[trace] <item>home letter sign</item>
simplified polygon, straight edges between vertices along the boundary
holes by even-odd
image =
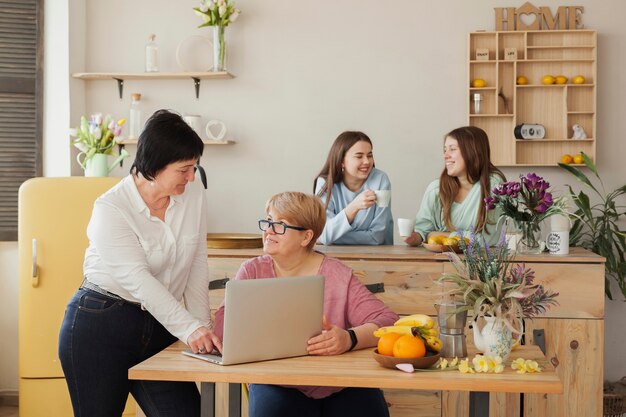
[[[550,30],[571,30],[583,28],[582,20],[583,6],[559,6],[554,16],[548,7],[536,7],[529,2],[525,2],[520,8],[495,8],[495,15],[496,31]]]

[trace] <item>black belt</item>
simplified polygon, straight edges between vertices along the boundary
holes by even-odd
[[[139,303],[127,300],[115,294],[108,291],[93,283],[92,283],[85,278],[81,284],[81,288],[87,289],[98,293],[105,296],[134,305],[141,308],[145,310],[141,303]]]

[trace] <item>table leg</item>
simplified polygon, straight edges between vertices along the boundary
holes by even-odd
[[[241,383],[229,383],[229,394],[228,417],[241,417]]]
[[[209,382],[201,382],[201,417],[215,417],[215,383]]]
[[[469,405],[469,417],[484,417],[489,416],[489,392],[470,392]]]

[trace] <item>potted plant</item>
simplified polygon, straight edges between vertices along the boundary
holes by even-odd
[[[542,251],[540,243],[540,226],[541,222],[552,215],[565,213],[565,199],[561,197],[554,197],[553,193],[549,191],[550,183],[534,173],[530,173],[520,177],[520,181],[511,181],[499,184],[492,191],[492,195],[484,200],[487,210],[499,209],[501,213],[499,221],[505,218],[511,219],[521,233],[521,237],[517,245],[517,250],[522,253],[537,253]]]
[[[473,310],[473,323],[474,343],[482,352],[489,356],[498,356],[505,360],[513,346],[512,335],[517,333],[519,339],[523,332],[523,319],[534,317],[544,312],[553,305],[558,304],[556,300],[558,293],[547,290],[540,284],[534,282],[535,276],[534,271],[522,264],[515,264],[503,234],[498,245],[491,247],[483,240],[472,234],[468,243],[461,239],[460,245],[464,255],[463,259],[453,252],[448,253],[449,258],[455,268],[455,272],[446,272],[439,278],[439,282],[453,284],[451,288],[444,288],[445,293],[457,299],[462,299],[465,304],[459,310]],[[481,330],[475,320],[482,317],[487,323]]]
[[[618,204],[618,199],[626,193],[626,184],[608,193],[607,193],[594,163],[585,153],[581,153],[586,167],[594,174],[599,183],[599,187],[595,186],[589,178],[579,168],[560,163],[559,166],[573,175],[580,182],[593,191],[599,202],[594,204],[589,196],[582,191],[577,193],[568,185],[569,194],[577,209],[571,216],[573,223],[570,233],[570,246],[580,246],[606,258],[605,269],[605,293],[609,299],[612,299],[610,278],[615,280],[626,300],[626,262],[625,258],[626,246],[626,234],[619,226],[619,221],[625,213],[623,205]]]
[[[121,119],[116,121],[109,115],[103,118],[101,113],[92,114],[89,121],[82,115],[80,126],[70,130],[70,135],[75,138],[71,141],[80,152],[77,156],[77,161],[81,167],[85,170],[85,176],[107,176],[114,166],[129,155],[127,151],[122,149],[119,155],[113,163],[109,167],[107,155],[113,155],[113,148],[118,142],[122,132],[122,127],[125,123],[125,119]]]

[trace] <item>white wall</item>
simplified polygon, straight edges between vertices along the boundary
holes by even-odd
[[[219,118],[228,125],[229,137],[237,141],[235,146],[206,147],[202,162],[209,176],[210,230],[216,232],[257,232],[255,220],[262,215],[265,200],[273,193],[286,190],[309,190],[334,138],[344,129],[364,130],[373,140],[377,166],[389,173],[393,186],[393,210],[395,217],[409,217],[415,213],[425,187],[442,169],[441,153],[442,137],[448,130],[466,123],[467,32],[481,29],[494,30],[494,7],[519,6],[524,2],[505,0],[419,2],[411,0],[378,1],[370,0],[346,0],[332,1],[242,0],[237,3],[243,11],[239,21],[227,28],[228,56],[227,67],[237,77],[231,80],[203,80],[199,101],[194,97],[192,81],[126,81],[123,100],[119,99],[114,81],[86,82],[71,80],[71,107],[49,105],[46,109],[47,119],[70,115],[71,125],[76,125],[80,115],[99,111],[127,118],[131,92],[141,92],[144,114],[163,107],[202,115],[205,121]],[[110,0],[106,2],[71,2],[69,26],[76,35],[70,36],[69,67],[73,71],[143,71],[144,44],[150,32],[157,35],[161,71],[178,71],[175,56],[177,44],[190,35],[210,35],[210,29],[196,29],[201,20],[191,12],[197,1],[139,0]],[[621,138],[620,121],[624,113],[624,78],[626,29],[622,21],[626,6],[621,0],[579,1],[575,4],[585,6],[583,20],[587,27],[598,30],[598,164],[608,189],[624,184],[626,143]],[[622,301],[607,302],[606,377],[614,380],[626,374],[626,366],[621,359],[626,337],[621,336],[626,308]],[[536,169],[559,189],[574,180],[556,168]],[[46,148],[66,146],[66,126],[60,123],[46,139]],[[555,10],[563,1],[543,0],[534,3]],[[48,103],[63,102],[66,92],[55,92]],[[68,157],[59,157],[58,173],[66,171]],[[524,171],[508,168],[504,171],[511,179]],[[115,174],[123,175],[130,165],[127,161]],[[80,172],[72,159],[72,173]]]

